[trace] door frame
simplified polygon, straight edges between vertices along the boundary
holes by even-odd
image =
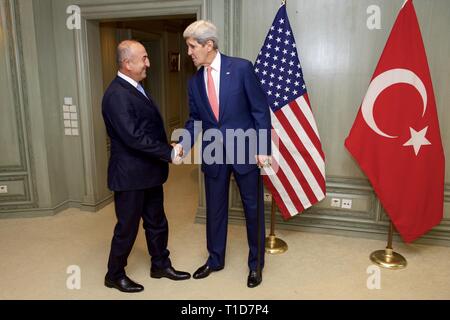
[[[77,78],[79,112],[81,124],[80,131],[82,147],[84,176],[85,176],[85,191],[81,207],[96,211],[110,202],[112,198],[111,193],[107,188],[105,181],[107,152],[106,143],[106,130],[103,134],[95,127],[99,125],[98,115],[94,104],[101,101],[103,92],[93,89],[99,87],[97,83],[102,77],[98,68],[93,68],[93,55],[89,54],[89,39],[99,32],[99,22],[103,20],[150,17],[170,15],[195,14],[198,19],[205,19],[207,15],[207,8],[212,8],[212,0],[170,1],[159,2],[131,3],[96,5],[80,5],[81,13],[81,29],[75,31],[75,51]],[[100,38],[94,47],[100,47]]]

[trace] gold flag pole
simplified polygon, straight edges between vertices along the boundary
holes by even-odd
[[[393,251],[392,243],[394,228],[392,221],[391,220],[390,224],[388,236],[388,242],[387,246],[385,250],[378,250],[373,252],[370,256],[371,261],[377,265],[385,268],[392,269],[402,269],[406,267],[407,263],[406,259],[401,255]]]
[[[275,215],[276,205],[272,195],[271,216],[271,224],[270,233],[269,237],[266,237],[265,244],[265,249],[266,253],[275,254],[283,253],[287,251],[288,247],[288,246],[285,241],[284,241],[280,239],[275,236]]]

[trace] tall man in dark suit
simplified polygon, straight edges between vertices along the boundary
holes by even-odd
[[[139,42],[127,40],[120,43],[117,50],[119,69],[118,75],[108,87],[103,97],[102,110],[107,131],[111,141],[111,154],[108,171],[108,186],[114,193],[115,208],[118,221],[115,227],[108,264],[108,271],[105,277],[105,285],[126,292],[138,292],[144,290],[143,286],[134,282],[126,276],[125,269],[128,257],[137,235],[141,216],[143,221],[148,250],[152,258],[150,276],[155,279],[164,277],[174,280],[182,280],[191,278],[189,273],[175,270],[171,265],[168,248],[168,225],[163,206],[163,184],[168,178],[168,163],[182,152],[179,148],[168,144],[161,115],[150,95],[144,90],[140,83],[146,76],[146,70],[150,65],[146,50]]]
[[[195,65],[200,68],[194,77],[190,80],[188,88],[189,97],[190,117],[185,126],[190,133],[190,143],[183,138],[179,143],[187,153],[195,141],[194,130],[197,121],[201,122],[203,131],[220,132],[220,143],[222,147],[213,154],[205,154],[212,149],[211,144],[204,141],[202,169],[205,177],[207,216],[207,245],[209,256],[208,261],[194,273],[194,279],[200,279],[209,276],[211,272],[223,269],[225,262],[228,214],[228,202],[230,175],[233,174],[238,185],[245,213],[249,249],[248,264],[250,271],[247,280],[248,287],[257,287],[261,282],[264,263],[264,244],[265,234],[262,183],[258,191],[259,166],[268,165],[270,159],[271,131],[271,119],[266,97],[255,75],[252,64],[246,60],[221,54],[218,49],[218,39],[216,27],[210,22],[201,20],[193,23],[183,32],[188,48],[188,53]],[[260,251],[258,260],[258,226],[260,230]],[[257,200],[261,203],[259,212],[257,212]],[[256,225],[260,214],[260,226]],[[220,154],[224,155],[223,159],[219,159]],[[212,141],[216,146],[218,141]]]

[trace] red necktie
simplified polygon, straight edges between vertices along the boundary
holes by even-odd
[[[219,106],[215,87],[211,72],[212,68],[211,67],[207,67],[207,78],[208,98],[211,107],[217,121],[219,118]]]

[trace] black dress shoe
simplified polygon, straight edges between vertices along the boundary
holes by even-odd
[[[143,286],[137,283],[136,283],[126,276],[122,278],[114,281],[109,279],[105,276],[105,281],[104,283],[106,287],[111,288],[115,288],[122,292],[131,293],[140,292],[144,290]]]
[[[205,278],[210,275],[211,272],[219,271],[223,269],[223,267],[217,268],[212,269],[214,268],[209,267],[209,265],[205,264],[196,270],[193,276],[194,279],[200,279]]]
[[[247,285],[249,288],[253,288],[259,285],[262,281],[262,275],[260,271],[259,273],[256,271],[250,271],[247,281]]]
[[[156,279],[163,278],[163,277],[168,278],[172,280],[186,280],[190,278],[191,276],[188,272],[178,271],[173,268],[171,266],[164,269],[152,269],[150,275],[153,278],[158,278]]]

